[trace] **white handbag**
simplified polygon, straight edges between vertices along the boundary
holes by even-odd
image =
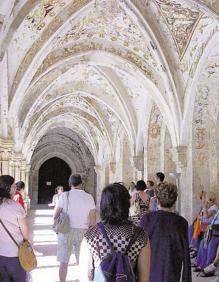
[[[70,232],[71,229],[70,224],[70,220],[68,214],[67,214],[69,202],[69,192],[67,192],[67,207],[66,212],[63,211],[63,209],[55,220],[54,222],[53,229],[56,233],[61,233],[65,234]]]

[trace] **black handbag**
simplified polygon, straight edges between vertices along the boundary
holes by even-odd
[[[216,224],[212,226],[212,236],[215,237],[219,237],[219,224]]]
[[[212,238],[213,237],[219,237],[219,224],[214,224],[215,221],[219,214],[219,210],[214,217],[211,224],[208,226],[204,237],[207,242],[209,242]]]

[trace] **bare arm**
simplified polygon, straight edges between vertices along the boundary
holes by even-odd
[[[216,211],[214,210],[209,211],[207,210],[203,210],[203,217],[206,218],[212,217],[215,213],[216,215]]]
[[[149,202],[150,198],[148,194],[142,191],[142,192],[139,193],[139,195],[145,204],[148,202]]]
[[[62,208],[58,207],[56,207],[54,213],[53,218],[54,220],[57,219],[57,218],[61,212],[62,210]]]
[[[29,240],[29,230],[27,222],[27,219],[25,218],[22,218],[18,219],[18,222],[21,229],[21,232],[23,236],[24,240]]]
[[[52,202],[47,205],[51,207],[56,206],[56,197],[58,196],[54,195],[52,199]]]
[[[203,214],[203,218],[208,218],[214,215],[215,213],[216,215],[216,210],[209,210],[208,205],[208,204],[207,200],[203,200],[202,203],[203,211],[202,209]]]
[[[133,205],[136,199],[136,194],[134,194],[130,200],[130,204]]]
[[[141,249],[138,259],[137,263],[138,279],[139,282],[147,282],[149,281],[150,267],[150,252],[151,254],[150,243],[148,239],[147,245],[145,247]]]
[[[88,226],[90,227],[95,225],[96,223],[96,209],[92,209],[91,211],[90,209],[89,215],[89,219]]]
[[[91,281],[93,280],[92,273],[92,256],[89,250],[88,245],[85,239],[83,239],[81,244],[80,251],[79,265],[80,273],[80,281],[86,282]]]

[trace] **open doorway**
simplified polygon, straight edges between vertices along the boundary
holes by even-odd
[[[69,189],[68,184],[68,180],[71,173],[71,170],[67,163],[61,159],[56,157],[55,157],[48,160],[42,164],[39,170],[39,179],[38,200],[38,204],[46,204],[50,203],[55,192],[55,188],[59,185],[63,185],[65,191]]]

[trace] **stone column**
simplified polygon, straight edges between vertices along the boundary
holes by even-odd
[[[139,155],[137,156],[132,156],[134,157],[130,158],[131,164],[134,170],[134,180],[135,182],[142,179],[143,181],[144,177],[144,157],[143,155]]]
[[[26,171],[26,164],[23,162],[20,167],[20,177],[21,175],[20,180],[23,181],[25,184],[26,182],[26,178],[25,180],[26,175],[24,174],[26,174],[25,169]]]
[[[0,120],[1,118],[1,138],[2,136],[5,140],[8,136],[8,107],[9,109],[8,102],[8,92],[9,94],[8,85],[8,58],[7,53],[6,51],[3,58],[0,62],[0,71],[1,69],[0,76],[0,106],[1,110],[0,111],[1,115]],[[0,146],[1,148],[1,144]]]
[[[14,162],[15,161],[11,160],[9,162],[9,174],[14,177],[15,177],[15,167]]]
[[[172,154],[172,158],[176,165],[176,171],[170,173],[170,177],[172,173],[172,175],[175,179],[178,187],[179,206],[180,210],[179,209],[180,214],[186,218],[190,221],[192,217],[192,187],[191,174],[192,172],[188,168],[187,163],[189,151],[187,146],[179,146],[177,147],[171,148],[170,150]]]
[[[1,167],[1,173],[2,175],[6,174],[10,174],[10,172],[9,163],[11,158],[11,154],[13,143],[14,142],[10,139],[4,139],[0,138],[0,145],[1,159],[0,157],[1,164],[0,169]]]
[[[21,179],[21,175],[22,159],[22,154],[20,153],[15,153],[13,154],[14,170],[14,174],[15,182],[20,181]]]
[[[25,191],[28,196],[29,194],[29,180],[30,168],[31,166],[30,165],[26,165],[25,169],[24,173],[25,171],[25,180],[24,178],[25,186]]]
[[[115,182],[115,178],[116,168],[116,162],[112,161],[109,163],[109,182],[111,183]]]
[[[96,202],[97,210],[99,210],[101,195],[102,190],[105,185],[105,170],[103,166],[101,165],[95,165],[94,168],[97,175],[97,180],[96,197]]]
[[[14,175],[15,179],[15,183],[16,182],[21,180],[20,165],[18,161],[16,161],[15,164],[15,177]]]
[[[10,157],[9,151],[6,150],[2,152],[1,166],[2,174],[2,175],[6,175],[4,174],[8,175],[9,173],[9,155]]]

